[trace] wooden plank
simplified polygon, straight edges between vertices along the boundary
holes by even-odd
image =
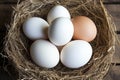
[[[115,4],[118,5],[120,4],[120,0],[104,0],[104,2],[103,3],[107,5]]]
[[[113,19],[116,25],[118,31],[120,31],[120,8],[119,10],[120,6],[120,5],[106,5],[106,7],[108,11],[113,17]]]
[[[120,0],[104,0],[104,2],[109,2],[107,3],[112,2],[120,2]]]
[[[117,29],[117,31],[120,31],[120,11],[119,7],[120,9],[120,5],[106,5],[106,7],[108,11],[113,17],[113,21],[115,22]],[[118,45],[116,45],[116,48],[115,53],[113,57],[112,63],[120,63],[120,46]],[[118,36],[120,41],[120,34]],[[116,1],[118,0],[114,0],[112,1]],[[120,1],[120,0],[119,0],[119,1]]]
[[[120,80],[120,66],[112,66],[103,80]]]
[[[113,56],[112,63],[118,63],[119,65],[120,61],[120,45],[116,44],[115,53]],[[118,35],[119,37],[119,41],[120,39],[120,35]]]

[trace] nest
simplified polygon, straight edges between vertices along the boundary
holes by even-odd
[[[19,79],[26,80],[99,80],[103,79],[103,78],[107,72],[110,66],[112,58],[113,53],[114,55],[115,45],[115,26],[112,20],[111,21],[111,17],[107,12],[101,0],[41,0],[37,3],[36,4],[32,3],[31,2],[30,0],[26,0],[17,4],[17,5],[14,9],[12,16],[11,22],[8,29],[8,34],[6,35],[5,46],[5,51],[8,58],[12,63],[16,70],[19,74]],[[93,49],[93,55],[91,59],[88,64],[78,69],[69,69],[65,67],[60,63],[54,68],[50,69],[48,69],[42,68],[38,66],[31,60],[29,52],[30,45],[33,44],[31,43],[33,42],[26,38],[27,37],[23,34],[22,29],[23,23],[29,18],[35,16],[43,18],[46,20],[46,17],[50,9],[57,4],[59,4],[65,6],[69,11],[72,17],[80,15],[86,16],[92,19],[95,23],[98,31],[96,39],[90,43],[92,45]]]

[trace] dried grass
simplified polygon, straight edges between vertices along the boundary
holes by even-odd
[[[32,4],[29,0],[25,0],[18,4],[17,5],[14,9],[12,16],[11,23],[9,26],[8,30],[8,34],[6,35],[5,46],[5,51],[7,55],[9,60],[12,61],[13,66],[15,66],[17,72],[19,72],[19,79],[26,80],[102,80],[103,76],[104,77],[108,70],[110,66],[113,54],[114,54],[115,46],[115,41],[116,36],[115,31],[115,26],[112,20],[111,21],[111,17],[107,12],[101,0],[40,0],[39,3],[35,4]],[[97,27],[98,32],[97,36],[95,40],[91,42],[94,52],[92,58],[88,64],[81,68],[75,70],[66,68],[60,62],[55,68],[51,69],[45,69],[38,66],[33,63],[30,57],[29,50],[30,44],[31,46],[32,41],[28,40],[23,33],[21,28],[26,19],[33,16],[43,17],[45,20],[49,10],[56,4],[59,4],[65,6],[70,12],[72,17],[79,15],[82,15],[87,16],[92,19],[95,23]]]

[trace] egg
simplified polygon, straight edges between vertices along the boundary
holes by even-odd
[[[24,24],[23,27],[23,31],[26,36],[30,39],[32,40],[43,39],[48,39],[48,35],[47,34],[49,25],[44,19],[37,17],[31,17],[33,18],[29,18]]]
[[[74,29],[72,22],[69,18],[62,17],[60,18],[55,19],[51,25],[50,26],[48,30],[48,35],[49,39],[54,45],[58,46],[62,46],[69,42],[72,38],[73,37]]]
[[[59,52],[57,48],[55,48],[57,47],[53,45],[53,44],[46,40],[37,40],[31,45],[30,52],[31,58],[38,66],[46,68],[52,68],[56,66],[58,64],[59,60]]]
[[[75,40],[68,43],[68,44],[64,46],[61,52],[61,56],[60,57],[62,64],[69,68],[70,68],[74,69],[79,68],[83,66],[88,63],[92,56],[92,49],[91,45],[87,42],[82,40]]]
[[[96,35],[97,35],[97,31],[95,23],[89,18],[84,16],[78,16],[73,18],[72,17],[72,21],[74,26],[74,34],[73,39],[77,40],[75,39],[80,40],[84,40],[89,42],[95,39]]]
[[[66,17],[70,19],[70,14],[68,10],[64,7],[60,5],[57,5],[55,6],[50,10],[48,14],[47,19],[50,25],[51,23],[51,22],[57,18],[62,17]]]

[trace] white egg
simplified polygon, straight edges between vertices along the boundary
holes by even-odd
[[[72,41],[69,43],[62,49],[61,54],[61,61],[63,64],[64,65],[69,68],[79,68],[83,66],[88,63],[92,56],[92,49],[91,45],[87,42],[82,40],[74,40],[76,41]]]
[[[55,46],[48,41],[46,40],[38,40],[36,41],[32,44],[32,45],[30,49],[30,54],[33,61],[38,65],[45,68],[52,68],[56,66],[58,64],[59,60],[59,52],[57,48],[55,47],[57,46]]]
[[[73,25],[70,19],[69,18],[65,18],[61,17],[63,18],[58,18],[54,20],[52,24],[50,26],[48,30],[48,36],[51,42],[57,46],[62,46],[69,42],[72,38],[73,36],[74,30]]]
[[[37,17],[33,17],[31,18],[30,18],[24,23],[23,27],[23,31],[26,36],[30,39],[34,40],[39,39],[47,39],[48,37],[47,33],[48,31],[47,32],[49,25],[44,19]]]
[[[51,22],[57,18],[62,17],[66,17],[70,19],[70,14],[68,10],[64,7],[60,5],[57,5],[55,6],[50,10],[48,14],[47,19],[50,25],[51,23]]]

